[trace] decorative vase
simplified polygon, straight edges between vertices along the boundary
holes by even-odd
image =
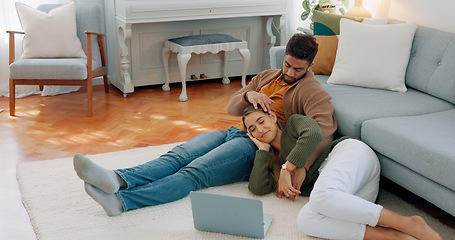
[[[347,11],[345,15],[350,16],[358,17],[362,17],[371,18],[371,14],[368,10],[363,7],[363,0],[355,0],[354,6],[349,10]]]

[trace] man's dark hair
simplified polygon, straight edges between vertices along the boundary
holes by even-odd
[[[286,54],[298,59],[302,60],[306,60],[311,64],[315,57],[318,50],[318,45],[315,38],[311,34],[295,33],[288,42],[286,46]]]

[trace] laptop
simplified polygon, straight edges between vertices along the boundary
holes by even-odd
[[[273,215],[263,213],[262,201],[257,199],[246,198],[201,192],[197,192],[191,191],[190,196],[191,204],[193,216],[194,226],[197,230],[222,233],[247,237],[256,238],[264,238],[267,231],[273,219]]]

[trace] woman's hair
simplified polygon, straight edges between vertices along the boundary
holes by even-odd
[[[257,109],[251,104],[244,109],[242,117],[242,121],[245,128],[246,130],[247,128],[247,126],[245,124],[245,118],[250,114],[254,112],[262,111],[263,112],[268,114],[269,113],[265,112],[261,105],[258,104],[257,107]]]
[[[298,59],[302,60],[306,60],[311,64],[315,57],[317,53],[318,49],[318,45],[316,41],[315,37],[310,34],[296,33],[291,38],[288,42],[286,46],[286,51],[285,49],[286,54]]]
[[[257,106],[257,110],[252,104],[245,108],[243,112],[242,119],[243,126],[247,129],[247,126],[245,124],[245,118],[250,114],[254,112],[262,111],[264,113],[268,115],[271,115],[263,109],[261,105],[258,104]],[[278,119],[277,122],[278,128],[282,130],[283,128],[281,123]]]
[[[276,152],[272,147],[271,149],[272,159],[270,163],[269,168],[271,169],[272,175],[276,183],[278,182],[280,169],[277,162],[278,156]],[[250,114],[254,112],[262,111],[264,113],[268,115],[270,115],[268,112],[264,111],[264,110],[261,105],[257,104],[257,109],[252,105],[250,105],[244,109],[242,117],[242,121],[245,128],[246,129],[248,128],[245,124],[245,118]],[[277,118],[277,125],[279,129],[283,129],[281,124],[279,120]]]

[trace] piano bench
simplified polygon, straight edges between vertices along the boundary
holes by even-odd
[[[224,60],[223,81],[222,79],[223,84],[229,84],[230,80],[227,76],[227,51],[231,51],[238,49],[243,61],[242,86],[246,86],[246,73],[250,59],[250,53],[247,42],[224,34],[211,34],[207,35],[197,35],[181,37],[179,38],[169,39],[164,43],[164,47],[162,51],[164,69],[166,76],[166,81],[162,88],[164,92],[170,90],[169,83],[169,73],[168,62],[171,52],[177,53],[177,57],[182,83],[182,91],[179,98],[180,101],[187,101],[188,99],[186,91],[186,70],[187,64],[191,57],[191,53],[202,54],[209,52],[215,54],[221,51],[223,52]]]

